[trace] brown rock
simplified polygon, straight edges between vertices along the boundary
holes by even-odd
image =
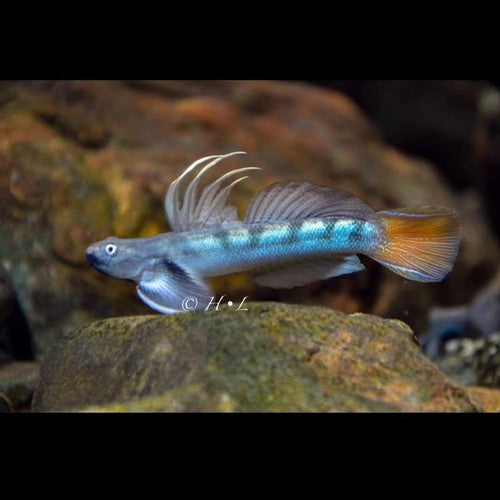
[[[483,81],[468,81],[446,80],[438,81],[392,80],[366,81],[322,82],[327,86],[345,92],[352,97],[373,120],[377,123],[388,142],[412,155],[427,158],[436,164],[448,178],[449,182],[464,187],[473,183],[475,179],[477,163],[477,150],[475,142],[475,132],[478,126],[481,96],[489,85]]]
[[[466,390],[470,398],[483,408],[484,412],[500,412],[500,390],[496,389],[481,387],[467,387]]]

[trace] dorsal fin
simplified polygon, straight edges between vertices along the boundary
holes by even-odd
[[[244,220],[245,223],[250,223],[286,220],[295,220],[311,218],[341,218],[358,219],[368,221],[378,222],[378,217],[374,211],[360,199],[349,193],[337,189],[318,186],[308,182],[297,182],[293,181],[277,183],[262,191],[252,200]]]
[[[242,152],[234,152],[224,155],[217,155],[201,158],[192,164],[171,184],[166,194],[164,204],[168,221],[172,230],[178,232],[204,228],[221,225],[225,223],[239,223],[235,207],[226,202],[233,186],[237,183],[247,178],[247,176],[239,177],[224,187],[224,183],[234,176],[243,172],[259,169],[258,167],[247,167],[233,170],[223,175],[217,180],[204,188],[200,196],[197,195],[199,181],[204,174],[222,160],[231,156],[246,153]],[[213,160],[204,166],[181,193],[180,188],[180,181],[201,164],[210,160]]]

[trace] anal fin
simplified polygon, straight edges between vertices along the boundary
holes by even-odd
[[[364,269],[364,266],[356,255],[350,255],[348,256],[340,256],[321,259],[297,261],[271,269],[268,269],[256,275],[255,280],[258,285],[274,288],[291,288],[306,285],[320,280],[360,271]]]

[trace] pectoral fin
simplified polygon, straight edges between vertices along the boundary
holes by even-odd
[[[144,271],[137,287],[138,296],[150,307],[165,314],[205,309],[213,296],[212,290],[202,280],[174,262],[167,260],[160,260]]]

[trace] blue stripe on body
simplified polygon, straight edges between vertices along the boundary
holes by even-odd
[[[378,233],[376,228],[369,223],[357,220],[337,220],[309,219],[301,221],[250,224],[237,227],[179,233],[180,238],[178,246],[173,239],[170,246],[177,246],[176,252],[190,269],[201,276],[213,276],[250,269],[258,266],[317,256],[331,256],[337,254],[365,253],[378,244]]]

